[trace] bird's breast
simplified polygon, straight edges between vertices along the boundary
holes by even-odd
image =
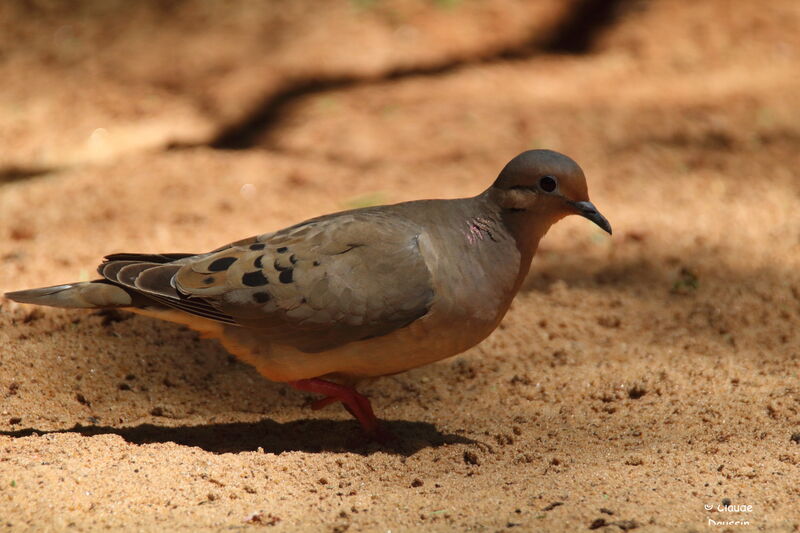
[[[268,342],[255,342],[246,335],[237,340],[237,330],[231,330],[222,340],[228,349],[255,367],[267,378],[278,381],[287,381],[332,375],[354,379],[394,374],[437,361],[465,351],[485,339],[498,325],[507,311],[527,268],[513,238],[489,218],[474,219],[466,217],[456,223],[441,220],[428,220],[426,231],[418,236],[417,243],[430,273],[433,296],[427,313],[411,323],[381,336],[348,343],[322,352],[308,353],[291,346]]]

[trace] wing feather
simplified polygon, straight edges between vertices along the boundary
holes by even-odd
[[[139,292],[165,306],[228,324],[254,329],[274,342],[290,345],[307,352],[318,352],[351,342],[383,335],[409,324],[426,314],[434,298],[431,276],[417,242],[421,230],[413,223],[384,210],[365,209],[320,217],[281,231],[241,240],[202,255],[174,254],[115,254],[99,267],[100,273],[110,281]]]

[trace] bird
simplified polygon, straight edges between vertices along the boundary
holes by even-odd
[[[539,242],[553,224],[571,214],[583,216],[611,235],[610,223],[590,201],[584,172],[572,158],[548,149],[525,150],[508,162],[488,189],[471,198],[421,200],[342,211],[310,219],[283,229],[239,240],[206,253],[113,253],[98,266],[99,279],[6,293],[15,302],[67,308],[120,309],[188,326],[204,337],[218,339],[225,349],[269,380],[286,383],[299,390],[323,396],[311,404],[314,410],[339,402],[357,419],[366,435],[379,441],[386,436],[367,397],[355,390],[360,382],[405,371],[461,353],[481,342],[498,327],[528,273]]]

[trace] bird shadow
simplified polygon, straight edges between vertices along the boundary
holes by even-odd
[[[368,455],[378,452],[404,456],[408,457],[425,448],[434,448],[449,444],[476,444],[473,440],[460,435],[442,433],[433,425],[429,423],[400,420],[383,421],[383,428],[394,436],[385,443],[377,443],[366,438],[355,421],[312,419],[282,423],[266,419],[255,422],[239,422],[170,427],[148,424],[126,427],[76,425],[70,428],[53,430],[41,430],[33,428],[0,431],[0,435],[16,438],[54,434],[76,434],[88,437],[100,435],[118,435],[129,443],[139,445],[170,442],[185,446],[197,447],[209,452],[219,454],[258,451],[276,454],[295,451],[314,453],[330,452]]]

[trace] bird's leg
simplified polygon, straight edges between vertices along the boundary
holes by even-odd
[[[373,438],[382,436],[376,416],[375,416],[368,398],[357,392],[354,388],[317,378],[287,382],[293,387],[302,391],[311,392],[325,395],[326,397],[316,401],[312,404],[312,408],[316,410],[339,401],[359,422],[366,434]]]

